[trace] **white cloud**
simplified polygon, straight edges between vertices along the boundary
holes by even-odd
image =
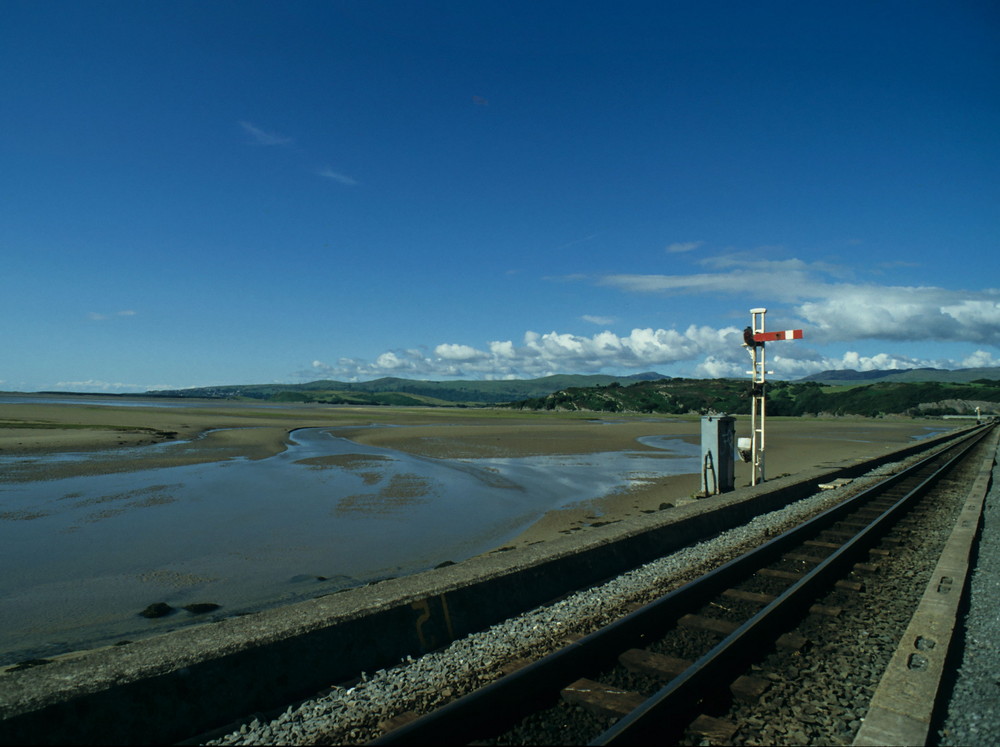
[[[994,343],[1000,339],[1000,292],[994,290],[978,291],[955,291],[934,287],[911,287],[839,285],[826,287],[820,300],[803,302],[796,309],[797,314],[811,326],[820,341],[848,341],[860,339],[876,339],[902,341],[928,341]]]
[[[517,350],[511,341],[494,341],[489,343],[489,351],[492,356],[499,360],[514,360],[517,356]]]
[[[703,362],[696,367],[693,376],[697,378],[738,378],[745,375],[747,363],[741,364],[735,361],[722,359],[715,356],[708,356]]]
[[[324,168],[317,172],[320,176],[348,186],[354,186],[358,184],[358,182],[349,176],[338,172],[336,172],[329,168]]]
[[[510,340],[489,342],[484,349],[462,344],[439,344],[430,354],[423,350],[386,351],[372,362],[344,357],[331,366],[314,360],[312,370],[299,374],[303,376],[315,375],[317,371],[328,377],[354,381],[387,376],[407,376],[417,378],[453,378],[490,379],[531,378],[566,372],[590,373],[655,370],[668,375],[713,378],[720,377],[747,378],[751,361],[742,344],[742,331],[734,327],[717,328],[693,325],[682,331],[646,328],[633,330],[625,337],[606,331],[589,337],[553,331],[545,334],[527,331],[519,345]],[[793,379],[827,370],[901,370],[927,367],[949,369],[1000,366],[1000,362],[991,352],[980,350],[962,359],[920,358],[891,353],[864,355],[852,350],[837,356],[825,355],[799,341],[768,346],[768,367],[778,379]]]
[[[704,241],[695,241],[691,242],[682,242],[672,243],[667,246],[665,250],[668,253],[685,253],[696,249],[703,245]]]
[[[314,360],[312,375],[318,369],[327,375],[351,380],[404,373],[439,377],[508,378],[541,376],[568,371],[595,372],[611,369],[633,369],[638,370],[696,360],[706,355],[721,354],[729,347],[740,353],[741,332],[733,327],[717,329],[692,325],[684,331],[657,329],[634,329],[628,336],[620,337],[607,330],[589,337],[553,331],[545,334],[527,331],[519,345],[510,340],[489,342],[484,350],[467,345],[446,343],[436,346],[430,356],[420,350],[388,351],[378,356],[373,363],[354,359],[341,359],[332,367]]]
[[[978,350],[961,360],[961,368],[981,368],[1000,367],[1000,360],[990,353],[983,350]]]
[[[817,342],[852,341],[861,339],[993,343],[1000,339],[1000,290],[965,291],[926,286],[914,287],[832,282],[846,274],[841,268],[818,262],[808,263],[798,259],[775,260],[759,259],[743,254],[732,254],[702,260],[702,265],[719,271],[682,275],[608,275],[597,280],[597,284],[617,288],[627,293],[656,293],[668,295],[735,295],[755,298],[764,289],[774,304],[784,305],[784,315],[800,320]]]
[[[700,260],[707,271],[690,275],[611,275],[591,281],[629,293],[730,294],[752,299],[766,289],[771,320],[780,319],[784,326],[804,329],[804,340],[768,346],[768,366],[778,378],[792,379],[826,370],[856,369],[861,371],[931,367],[948,369],[998,366],[995,347],[1000,337],[1000,289],[967,291],[930,287],[909,287],[843,282],[850,274],[839,267],[796,259],[773,260],[746,254],[732,254]],[[734,326],[691,325],[684,329],[636,328],[623,337],[607,330],[589,336],[558,332],[525,332],[521,341],[495,340],[479,346],[445,342],[432,348],[386,351],[372,361],[343,358],[333,365],[313,363],[330,377],[357,380],[392,375],[426,378],[528,378],[568,372],[586,373],[655,370],[668,375],[707,377],[747,377],[750,360],[742,344],[742,324]],[[864,355],[851,349],[844,352],[843,343],[860,343],[866,340],[951,344],[964,342],[984,346],[961,359],[917,358],[892,352]],[[588,314],[582,320],[604,326],[615,320]],[[841,348],[833,353],[823,348],[841,342]],[[574,281],[583,276],[567,275],[557,280]]]
[[[591,315],[583,315],[581,319],[590,323],[604,326],[613,324],[615,322],[615,318],[611,317]]]
[[[240,121],[239,124],[250,136],[252,143],[265,146],[287,145],[293,142],[292,138],[283,136],[275,133],[264,131],[248,121]]]
[[[103,321],[111,319],[115,317],[129,317],[136,316],[137,312],[133,310],[122,310],[113,313],[89,312],[88,311],[87,318],[92,321]]]
[[[490,358],[489,354],[466,345],[452,344],[442,344],[435,347],[435,354],[439,357],[446,360],[461,360],[466,361]]]
[[[410,367],[410,363],[406,359],[399,356],[395,353],[390,351],[382,354],[376,359],[375,364],[380,369],[388,371],[396,371]]]

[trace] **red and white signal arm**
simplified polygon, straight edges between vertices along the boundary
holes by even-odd
[[[774,332],[762,332],[753,334],[753,340],[756,342],[762,342],[777,341],[799,339],[803,338],[803,330],[785,330]]]

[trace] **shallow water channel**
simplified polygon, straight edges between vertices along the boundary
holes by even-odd
[[[458,561],[502,545],[549,510],[611,494],[662,476],[697,472],[700,446],[678,437],[647,437],[642,442],[659,450],[542,457],[441,460],[358,444],[320,428],[296,430],[286,452],[260,461],[246,459],[45,481],[0,482],[0,665],[156,633],[205,619],[179,609],[184,605],[207,602],[222,605],[212,616],[251,611],[334,592],[381,578],[415,573],[448,561]],[[154,602],[166,602],[179,611],[162,619],[146,619],[137,613]],[[53,456],[53,460],[92,458],[79,454]],[[9,456],[0,465],[14,466]]]

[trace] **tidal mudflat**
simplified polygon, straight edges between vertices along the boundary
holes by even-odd
[[[652,512],[697,488],[698,418],[622,418],[611,421],[562,415],[515,415],[505,412],[306,407],[278,408],[201,407],[155,408],[0,402],[0,665],[152,634],[220,615],[239,614],[457,561],[498,547],[531,543],[642,512]],[[775,439],[796,445],[801,467],[857,455],[873,456],[933,430],[927,422],[869,423],[775,422]],[[156,620],[138,614],[156,601],[168,604],[176,611]],[[183,610],[184,606],[208,603],[221,606],[203,616]],[[775,470],[793,472],[778,458],[768,457]]]

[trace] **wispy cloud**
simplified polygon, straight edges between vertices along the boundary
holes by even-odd
[[[317,172],[319,176],[332,180],[344,185],[350,186],[354,186],[358,184],[356,180],[349,176],[339,172],[337,172],[329,168],[323,168]]]
[[[559,250],[590,241],[602,234],[599,230],[598,232],[576,239],[566,242],[555,247],[555,250]]]
[[[762,288],[767,288],[770,296],[779,300],[791,301],[802,298],[810,284],[821,270],[800,260],[766,260],[750,259],[737,255],[730,255],[701,261],[700,265],[724,271],[680,275],[634,274],[606,275],[597,280],[598,285],[611,286],[630,293],[656,293],[672,295],[691,294],[752,294]]]
[[[271,131],[267,131],[248,121],[242,120],[238,123],[247,134],[251,144],[262,146],[283,146],[290,145],[294,142],[292,138]],[[351,176],[327,167],[314,169],[315,173],[320,176],[346,186],[355,186],[359,183]]]
[[[703,245],[704,241],[695,241],[691,242],[670,243],[665,250],[668,253],[681,253],[693,251]]]
[[[253,144],[265,146],[274,146],[287,145],[293,142],[292,138],[280,135],[276,133],[266,131],[247,121],[240,121],[239,124],[249,135]]]
[[[543,279],[552,282],[571,283],[589,280],[591,277],[585,274],[579,273],[570,274],[561,276],[544,276]]]
[[[609,325],[615,322],[615,318],[611,317],[591,315],[584,315],[580,318],[587,322],[598,325]]]
[[[136,316],[137,311],[131,310],[122,310],[113,313],[89,312],[88,311],[87,318],[92,321],[102,321],[116,318]]]

